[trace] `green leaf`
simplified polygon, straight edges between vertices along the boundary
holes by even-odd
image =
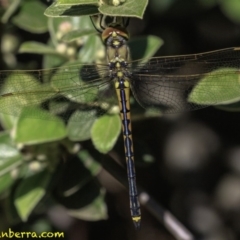
[[[47,32],[47,19],[43,14],[45,10],[46,6],[40,2],[36,0],[27,0],[23,1],[22,0],[22,5],[20,11],[12,20],[14,24],[23,29],[32,33],[43,33]]]
[[[100,39],[97,35],[90,35],[86,41],[86,42],[79,52],[79,54],[78,58],[82,60],[80,61],[83,63],[90,63],[96,60],[97,58],[98,53],[102,51],[103,53],[104,51],[104,47],[101,40]]]
[[[20,46],[19,53],[26,53],[43,54],[47,54],[60,55],[54,48],[39,42],[29,41],[30,42],[25,42]]]
[[[140,37],[131,39],[129,42],[129,46],[131,50],[131,56],[133,61],[136,60],[142,59],[141,63],[148,61],[148,59],[154,55],[164,43],[162,39],[158,37],[150,35],[148,36]],[[138,50],[141,49],[141,51]]]
[[[16,161],[17,161],[22,158],[19,152],[14,145],[8,133],[2,132],[0,134],[0,172],[0,176],[6,172],[8,170],[5,170],[10,168],[14,163],[14,165],[16,164],[18,165]]]
[[[21,0],[14,0],[14,1],[7,3],[10,4],[7,8],[3,15],[1,19],[1,22],[5,24],[9,21],[9,19],[15,12],[18,8],[21,3]]]
[[[67,59],[65,58],[61,55],[44,55],[43,58],[43,68],[46,69],[55,68],[60,66],[65,63]]]
[[[87,88],[85,84],[80,78],[81,68],[82,70],[83,65],[79,65],[76,61],[73,65],[73,63],[68,63],[59,68],[55,75],[53,76],[51,81],[52,85],[53,88],[57,91],[61,90],[62,95],[71,100],[80,103],[84,103],[93,101],[95,99],[97,91],[98,91],[97,87],[92,87],[91,89]]]
[[[236,102],[240,100],[240,92],[239,88],[240,84],[239,77],[239,70],[234,68],[223,68],[214,71],[208,74],[200,80],[198,84],[194,88],[188,97],[188,101],[193,103],[206,105],[227,104]]]
[[[1,194],[12,186],[15,181],[15,180],[11,175],[10,173],[8,173],[4,174],[4,175],[0,177],[0,194]]]
[[[100,40],[99,36],[96,35],[96,32],[90,19],[88,16],[81,16],[83,17],[74,18],[75,21],[72,23],[73,27],[73,31],[68,33],[67,33],[66,37],[69,39],[73,40],[77,38],[77,37],[81,37],[81,39],[78,39],[82,42],[82,46],[80,49],[78,57],[81,61],[81,63],[91,63],[95,61],[95,63],[98,59],[99,52],[105,52],[105,50],[101,40]],[[99,54],[102,55],[104,54]]]
[[[53,43],[56,48],[60,42],[64,39],[62,39],[66,34],[66,38],[73,38],[77,37],[76,34],[79,37],[83,37],[83,36],[87,36],[90,29],[93,31],[90,31],[96,33],[96,32],[90,19],[89,16],[83,16],[81,17],[75,17],[55,18],[49,18],[48,24],[52,42],[49,42],[50,46]],[[84,31],[88,31],[82,36],[79,36],[78,34],[79,30],[80,32]],[[84,40],[88,39],[85,37]]]
[[[17,116],[20,114],[22,108],[26,106],[32,106],[37,105],[48,99],[56,94],[51,87],[47,84],[42,84],[35,79],[32,75],[24,73],[23,71],[14,71],[14,73],[10,75],[6,78],[3,86],[0,90],[1,95],[0,102],[0,108],[2,113],[5,113],[10,115]]]
[[[99,0],[58,0],[58,5],[81,5],[81,4],[85,5],[90,4],[94,4],[98,5],[99,4]]]
[[[66,102],[64,101],[65,102],[60,102],[56,100],[57,101],[51,101],[48,106],[49,110],[50,113],[54,115],[60,115],[66,113],[70,107],[71,103],[67,101]]]
[[[44,54],[43,57],[43,61],[42,65],[44,69],[46,69],[55,68],[60,66],[64,64],[67,60],[66,56],[63,54],[59,55],[61,54],[56,55],[54,54]],[[52,41],[50,39],[47,44],[48,47],[50,48],[54,48],[54,45]],[[55,36],[55,32],[52,31],[50,32],[51,38],[55,38],[52,36]],[[56,47],[58,43],[56,41]]]
[[[83,37],[84,36],[95,34],[96,34],[96,30],[89,29],[81,30],[83,29],[79,30],[72,31],[64,35],[61,39],[62,41],[67,42],[71,42],[78,39],[79,38]]]
[[[87,140],[91,138],[91,129],[95,120],[96,120],[96,111],[94,110],[90,111],[76,111],[71,117],[68,122],[67,129],[69,139],[73,141],[82,141]]]
[[[45,15],[52,17],[75,16],[87,15],[91,15],[98,14],[100,10],[100,12],[105,15],[113,16],[128,17],[135,17],[142,18],[149,0],[130,0],[124,1],[122,0],[118,1],[114,0],[110,1],[110,4],[106,4],[103,0],[101,5],[100,1],[94,0],[79,0],[81,1],[75,0],[61,0],[56,3],[54,3],[46,10]]]
[[[0,121],[2,125],[5,130],[9,130],[13,128],[17,120],[17,117],[13,116],[8,114],[0,113]]]
[[[97,119],[94,124],[91,131],[92,139],[93,143],[97,150],[101,152],[102,153],[106,153],[110,151],[112,149],[116,142],[120,133],[121,129],[121,121],[119,115],[115,114],[117,115],[105,115]]]
[[[146,8],[148,3],[148,0],[137,0],[139,1],[133,0],[127,0],[127,1],[118,6],[113,6],[105,4],[102,4],[99,8],[99,10],[102,14],[111,16],[128,17],[136,17],[142,19]]]
[[[240,8],[240,2],[237,0],[220,0],[218,1],[222,11],[227,17],[236,23],[240,23],[240,14],[239,16]]]
[[[51,176],[51,174],[47,171],[43,171],[34,175],[27,177],[21,181],[20,185],[18,186],[14,196],[14,203],[18,213],[23,221],[26,221],[33,210],[46,193],[46,189],[49,183]]]
[[[68,210],[69,215],[73,216],[73,217],[87,221],[94,221],[105,220],[108,218],[107,211],[107,207],[104,200],[105,196],[105,191],[101,190],[99,196],[92,202],[88,205],[82,208],[75,210]]]
[[[48,112],[39,108],[30,107],[28,108],[23,108],[18,120],[15,132],[14,133],[14,138],[17,143],[29,144],[33,144],[42,143],[63,139],[66,135],[66,129],[63,121],[57,117],[52,115]],[[39,116],[39,119],[36,118]]]
[[[44,14],[49,17],[64,17],[71,16],[71,17],[75,16],[92,15],[97,14],[99,13],[98,8],[97,6],[91,5],[58,5],[55,1],[52,5],[47,8]]]

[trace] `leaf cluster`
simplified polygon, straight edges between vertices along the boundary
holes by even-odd
[[[60,117],[69,106],[67,101],[51,101],[53,90],[74,88],[79,80],[79,67],[70,67],[84,64],[103,63],[105,58],[105,51],[102,43],[88,16],[82,16],[99,13],[114,16],[142,17],[147,4],[146,0],[137,1],[113,2],[60,0],[54,2],[48,7],[38,0],[26,0],[22,1],[13,1],[6,10],[2,18],[5,23],[10,22],[19,28],[33,34],[40,34],[49,33],[49,40],[45,43],[38,41],[26,41],[20,44],[18,53],[23,54],[36,54],[42,56],[42,68],[47,70],[40,70],[28,72],[22,71],[9,71],[1,73],[1,93],[6,95],[16,92],[29,92],[19,97],[12,96],[0,99],[1,114],[1,122],[5,130],[0,133],[0,194],[5,194],[11,203],[5,210],[12,213],[12,219],[26,221],[42,200],[50,191],[52,197],[67,208],[70,215],[87,220],[107,219],[107,212],[104,198],[105,190],[97,183],[96,176],[101,168],[96,158],[101,157],[98,153],[94,158],[90,151],[92,147],[82,150],[79,143],[90,139],[98,152],[106,154],[113,148],[119,136],[121,129],[121,122],[117,111],[98,116],[94,110],[90,108],[86,111],[76,110],[70,112],[64,120]],[[133,51],[139,54],[138,48],[144,44],[145,49],[140,57],[152,57],[162,44],[162,39],[152,36],[133,39],[129,44]],[[91,99],[83,94],[74,98],[67,92],[61,95],[66,100],[70,99],[79,102],[79,97],[88,103]],[[49,110],[41,108],[47,102]],[[70,70],[68,76],[65,72],[66,68]],[[73,210],[74,202],[78,203]],[[41,95],[34,94],[41,91]]]

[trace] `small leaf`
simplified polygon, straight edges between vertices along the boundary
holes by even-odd
[[[62,65],[66,62],[66,58],[63,57],[63,55],[53,55],[47,54],[49,55],[44,55],[43,58],[43,68],[46,69],[54,68],[58,67]]]
[[[8,114],[0,113],[0,120],[2,125],[5,130],[9,130],[13,128],[17,120],[17,117],[13,116]]]
[[[0,155],[1,159],[0,166],[0,176],[5,173],[7,168],[8,168],[13,165],[12,164],[16,165],[16,160],[17,162],[20,158],[21,160],[21,155],[14,145],[11,138],[9,134],[4,132],[1,132],[0,135]]]
[[[96,111],[92,110],[93,111],[76,111],[71,117],[68,122],[67,129],[69,139],[73,141],[82,141],[87,140],[91,138],[91,129],[95,120],[96,120]]]
[[[0,106],[1,112],[7,114],[17,116],[20,114],[22,108],[26,106],[32,106],[37,105],[41,103],[51,97],[55,94],[51,88],[49,84],[42,84],[35,79],[33,75],[27,74],[22,71],[14,71],[14,73],[9,75],[5,80],[4,84],[0,90],[1,95],[0,102]]]
[[[92,128],[91,134],[93,143],[97,150],[101,152],[102,153],[106,153],[110,151],[112,149],[116,142],[120,133],[121,129],[121,123],[119,115],[115,114],[117,115],[105,115],[97,119],[94,124]]]
[[[66,129],[63,121],[57,117],[52,115],[48,112],[39,108],[29,107],[27,108],[23,108],[18,120],[15,132],[14,133],[14,138],[17,143],[29,144],[33,144],[42,143],[63,139],[66,135]]]
[[[14,24],[23,29],[30,32],[35,33],[45,33],[47,30],[47,19],[43,14],[45,10],[45,5],[40,2],[36,0],[28,0],[26,1],[22,1],[22,5],[19,13],[12,20]]]
[[[150,35],[145,37],[134,38],[129,41],[129,46],[131,50],[131,56],[133,61],[135,60],[142,59],[141,63],[145,62],[156,53],[163,44],[163,40],[162,39],[155,36]],[[138,50],[141,49],[141,51]]]
[[[52,87],[57,91],[61,90],[62,95],[71,100],[80,103],[84,103],[93,101],[95,98],[98,90],[96,86],[91,88],[84,87],[84,83],[81,78],[81,70],[83,66],[84,65],[80,65],[77,61],[74,65],[72,62],[64,64],[61,68],[59,68],[55,75],[51,78]]]
[[[1,194],[12,186],[15,181],[15,180],[11,175],[10,173],[8,173],[4,174],[4,175],[0,177],[0,194]]]
[[[78,30],[72,31],[64,35],[61,40],[65,42],[71,42],[78,39],[78,38],[82,38],[80,37],[91,35],[96,34],[96,30],[88,29],[84,29],[86,30]]]
[[[49,42],[48,46],[54,43],[55,46],[57,46],[59,41],[67,41],[67,42],[75,40],[79,37],[81,37],[82,43],[86,42],[88,38],[86,37],[93,34],[94,32],[96,35],[96,31],[93,26],[93,25],[89,16],[83,16],[79,17],[75,17],[53,18],[49,18],[48,24],[52,42]]]
[[[3,133],[3,131],[0,135],[0,157],[1,155],[0,164],[0,193],[6,190],[15,182],[16,178],[18,178],[19,174],[19,167],[23,164],[23,160],[21,155],[14,145],[8,133]]]
[[[57,53],[59,54],[44,54],[43,57],[43,63],[42,65],[44,69],[50,69],[58,67],[64,64],[67,60],[67,58],[65,54],[61,54]],[[54,45],[50,39],[47,43],[47,47],[54,49]],[[53,31],[50,32],[51,38],[52,39],[54,35],[55,37],[55,32]],[[50,29],[52,29],[51,27]],[[49,21],[50,23],[50,20]],[[57,46],[57,43],[56,44]]]
[[[2,19],[1,17],[1,22],[5,24],[9,21],[9,19],[15,12],[18,8],[21,3],[21,0],[16,0],[8,3],[9,5],[6,10],[3,14]]]
[[[218,1],[222,11],[227,17],[236,23],[240,23],[240,18],[239,14],[240,10],[240,2],[237,0],[230,0],[226,1],[224,0],[220,0]]]
[[[188,98],[188,101],[193,103],[205,105],[228,104],[236,102],[240,100],[240,73],[238,69],[230,68],[222,68],[211,72],[201,79],[191,92]]]
[[[42,55],[47,54],[60,55],[55,49],[49,46],[42,43],[31,41],[27,42],[25,42],[20,46],[19,53],[27,53],[44,54]]]
[[[90,35],[87,40],[86,42],[79,52],[79,54],[78,58],[82,60],[80,61],[84,63],[90,63],[97,59],[97,55],[100,51],[104,52],[104,48],[102,43],[100,39],[97,35]]]
[[[99,8],[99,10],[102,14],[111,16],[128,17],[136,17],[142,19],[146,8],[148,3],[148,0],[137,0],[139,1],[133,0],[128,0],[117,6],[110,5],[106,4],[102,4]]]
[[[23,221],[27,220],[32,211],[43,197],[46,193],[46,189],[49,183],[51,176],[51,174],[47,171],[43,171],[28,177],[22,180],[15,193],[14,198],[14,203],[18,213]]]
[[[97,14],[99,13],[98,8],[97,6],[91,5],[58,5],[55,1],[52,5],[47,8],[44,14],[49,17],[64,17],[71,16],[71,17],[75,16],[92,15]]]

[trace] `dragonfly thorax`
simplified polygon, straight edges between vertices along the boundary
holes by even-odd
[[[108,47],[110,47],[114,49],[120,49],[121,47],[126,45],[127,41],[125,38],[115,32],[111,32],[113,33],[107,38],[106,37],[105,44]]]
[[[106,46],[106,53],[109,64],[110,62],[110,67],[114,68],[127,67],[126,63],[129,59],[129,50],[127,44],[128,34],[122,30],[115,28],[110,27],[106,29],[105,29],[103,33],[102,34],[102,38]]]
[[[121,78],[129,76],[128,63],[125,59],[117,57],[116,57],[109,62],[110,77],[113,78]]]
[[[128,64],[128,63],[125,59],[117,57],[116,57],[109,62],[109,66],[110,70],[116,69],[127,68]]]

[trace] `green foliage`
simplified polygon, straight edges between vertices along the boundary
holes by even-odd
[[[1,178],[0,185],[0,193],[4,192],[5,191],[12,186],[15,180],[19,177],[22,167],[23,162],[23,158],[19,151],[17,150],[8,133],[6,132],[1,132],[0,137],[0,154],[1,158],[0,173],[0,180]],[[16,174],[11,174],[11,171],[14,171],[16,168],[17,170]]]
[[[91,138],[91,131],[93,124],[97,118],[95,110],[91,110],[87,112],[85,111],[75,111],[73,115],[71,117],[68,122],[67,129],[69,139],[73,141],[82,141],[87,140]],[[91,116],[91,118],[88,117]]]
[[[220,0],[219,3],[222,10],[225,15],[233,21],[237,23],[239,23],[240,21],[240,14],[239,16],[240,8],[240,2],[237,0],[230,0],[226,1],[224,0]]]
[[[46,189],[49,184],[49,182],[51,178],[51,174],[47,171],[42,171],[40,172],[30,176],[24,176],[15,193],[14,199],[14,203],[19,214],[19,215],[23,221],[26,221],[33,210],[46,193]]]
[[[204,105],[228,104],[236,102],[240,100],[239,81],[239,74],[237,69],[229,68],[223,68],[213,71],[203,78],[201,80],[192,91],[190,95],[188,100],[191,102]]]
[[[50,142],[62,139],[66,137],[66,129],[63,121],[59,118],[50,114],[50,113],[39,108],[28,107],[30,108],[24,108],[21,113],[19,117],[16,125],[16,129],[13,137],[16,143],[26,144],[27,145],[32,144],[36,144]],[[41,116],[45,119],[34,118],[34,116]]]
[[[121,123],[120,118],[119,116],[115,114],[116,115],[105,115],[97,119],[94,124],[92,128],[92,132],[91,132],[93,143],[98,151],[105,153],[109,152],[113,147],[115,145],[116,141],[121,129]]]
[[[0,193],[8,197],[11,203],[7,209],[13,220],[20,219],[26,222],[48,192],[60,187],[60,196],[55,196],[55,200],[61,203],[67,208],[70,215],[86,220],[93,221],[107,218],[107,210],[104,200],[105,192],[99,185],[95,178],[101,167],[87,149],[81,151],[75,141],[82,141],[91,139],[96,149],[102,153],[106,153],[113,148],[119,136],[121,129],[121,123],[118,112],[109,114],[107,104],[101,101],[98,107],[103,107],[104,111],[98,112],[90,107],[85,109],[76,109],[67,115],[65,113],[71,106],[67,100],[80,104],[91,105],[98,90],[97,87],[85,92],[83,87],[78,87],[85,84],[79,73],[83,70],[83,63],[91,64],[95,62],[103,63],[105,49],[88,16],[83,16],[98,13],[115,16],[142,17],[147,4],[147,0],[112,1],[64,0],[54,1],[48,8],[37,0],[26,0],[22,1],[13,1],[2,17],[2,21],[6,22],[10,21],[16,26],[31,33],[37,34],[49,32],[50,36],[47,42],[29,41],[23,42],[19,48],[19,53],[37,54],[43,56],[42,67],[49,70],[28,72],[17,71],[1,75],[5,80],[4,86],[1,86],[1,94],[7,96],[0,99],[1,114],[0,118],[2,126],[7,130],[0,134]],[[148,58],[154,55],[162,44],[162,40],[153,36],[132,39],[130,43],[134,60],[138,57]],[[63,158],[72,163],[71,173],[67,173],[61,167]],[[76,179],[70,180],[71,184],[66,186],[64,178],[70,175],[80,176]],[[61,96],[66,101],[62,101],[60,97],[54,101],[54,94],[58,95],[59,88],[61,92]],[[78,207],[72,208],[72,201],[78,201]],[[139,52],[139,48],[143,48],[143,41],[145,51]],[[47,108],[42,109],[46,102],[48,103]],[[68,89],[76,89],[76,95],[72,91]],[[60,116],[65,116],[64,121]],[[11,196],[15,196],[12,201]],[[18,93],[17,97],[14,93]]]
[[[29,0],[22,2],[20,6],[21,11],[16,15],[12,18],[12,22],[17,26],[27,31],[34,33],[42,33],[47,32],[48,28],[47,27],[47,19],[48,18],[43,15],[45,8],[46,7],[37,0]]]
[[[123,1],[117,0],[119,1],[113,0],[106,1],[94,0],[61,0],[56,2],[55,2],[45,11],[45,15],[49,17],[55,17],[74,16],[89,15],[93,15],[99,13],[106,15],[112,16],[133,17],[143,18],[144,13],[149,0],[137,0],[139,1],[133,0]]]
[[[76,141],[91,140],[96,150],[101,153],[108,153],[114,146],[120,134],[121,128],[121,123],[118,112],[109,114],[112,106],[106,106],[106,102],[99,102],[99,106],[94,105],[96,109],[91,109],[98,87],[92,88],[90,92],[84,90],[85,79],[81,78],[80,73],[84,68],[82,64],[105,63],[104,47],[88,16],[99,13],[106,15],[143,18],[144,12],[148,3],[148,0],[128,0],[124,1],[108,0],[62,0],[54,1],[49,7],[45,6],[39,0],[14,0],[4,14],[1,20],[5,23],[9,21],[19,28],[31,33],[38,34],[48,32],[50,37],[46,43],[35,41],[29,41],[22,43],[18,52],[36,54],[43,56],[42,68],[49,70],[29,72],[14,72],[10,75],[2,73],[5,83],[3,88],[1,85],[1,94],[5,94],[6,98],[0,98],[1,124],[5,130],[0,133],[0,193],[13,203],[6,211],[11,212],[17,211],[21,220],[26,221],[38,206],[39,202],[50,192],[57,189],[61,193],[54,199],[66,207],[70,215],[87,220],[98,220],[107,218],[107,212],[104,200],[105,193],[96,180],[96,176],[101,168],[97,160],[102,155],[91,154],[91,148],[81,149]],[[215,104],[217,99],[222,98],[221,105],[230,103],[227,99],[232,99],[228,109],[235,110],[240,108],[235,102],[239,100],[239,92],[234,88],[239,82],[237,73],[229,75],[227,69],[220,69],[206,76],[195,87],[189,97],[189,101],[200,104]],[[145,36],[138,38],[131,38],[129,42],[133,60],[140,59],[147,59],[153,56],[164,42],[159,38],[154,36]],[[230,0],[220,5],[223,10],[228,15],[230,8],[238,8],[239,4]],[[218,86],[218,81],[229,81],[232,85],[232,91],[224,93],[224,85]],[[65,160],[68,164],[72,164],[70,173],[60,167]],[[25,93],[28,88],[32,89],[28,93],[16,98],[12,92]],[[72,210],[70,202],[76,199],[79,205]],[[70,100],[80,107],[72,110],[68,100]],[[54,101],[54,95],[59,95],[59,89],[62,89],[61,96]],[[230,16],[239,22],[239,16],[235,14]],[[74,175],[79,177],[70,181],[68,177]],[[102,108],[102,112],[97,112],[96,108]],[[70,89],[77,89],[74,95]],[[167,9],[171,1],[165,4]],[[96,80],[97,73],[93,73]],[[149,108],[145,113],[149,115]],[[205,83],[209,81],[210,87]],[[226,104],[221,108],[226,109]],[[14,195],[14,201],[10,197]],[[65,186],[65,182],[70,184]],[[205,0],[206,4],[210,2]]]
[[[135,38],[129,41],[129,46],[131,50],[131,55],[132,59],[142,59],[141,63],[145,62],[148,59],[155,54],[156,51],[163,45],[163,41],[157,37],[155,36],[148,35],[147,37],[141,37]],[[142,51],[139,51],[139,49],[142,49]]]
[[[21,46],[19,50],[19,53],[30,53],[43,54],[47,54],[60,55],[60,53],[56,51],[57,50],[50,46],[48,46],[42,43],[36,42],[30,41],[32,42],[24,42]]]

